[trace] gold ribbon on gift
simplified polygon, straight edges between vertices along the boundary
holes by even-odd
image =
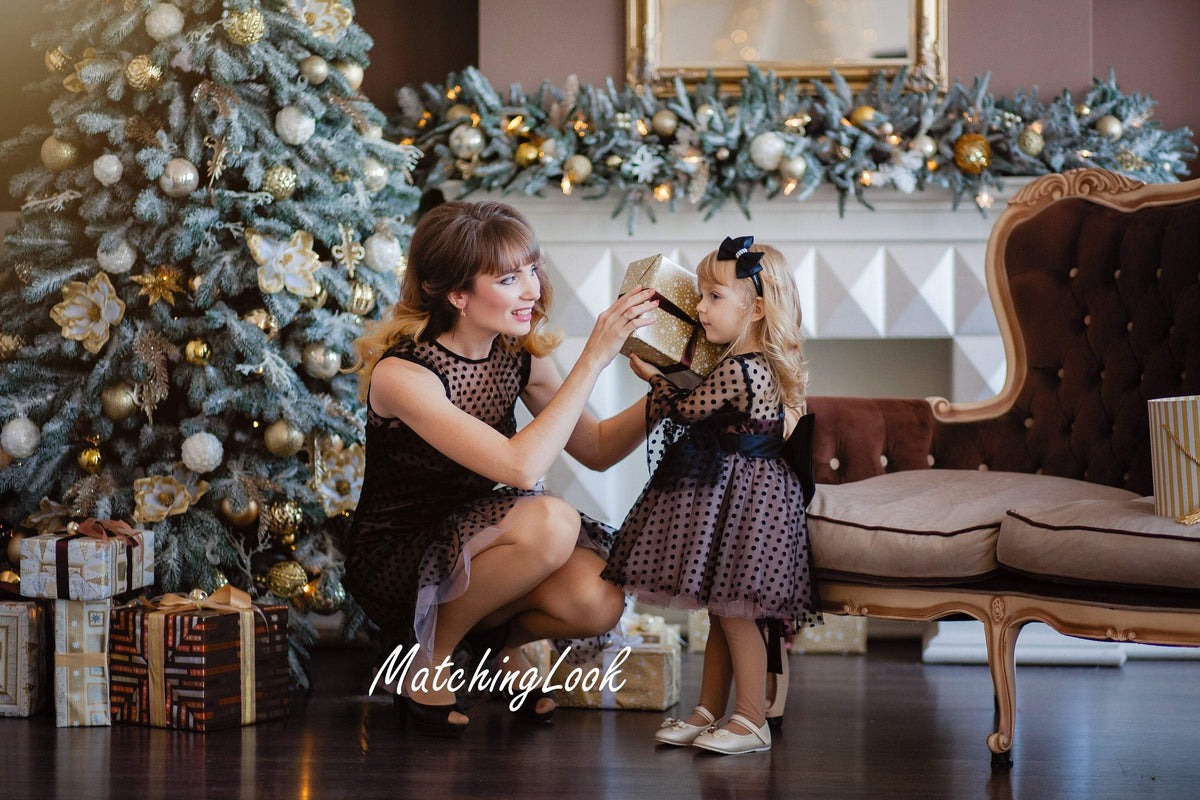
[[[197,590],[189,595],[166,594],[154,601],[142,599],[143,603],[154,608],[148,615],[148,625],[146,653],[149,676],[150,725],[165,727],[167,723],[166,705],[165,664],[166,647],[165,634],[166,617],[172,614],[206,610],[239,614],[239,654],[241,686],[241,720],[243,725],[253,724],[256,718],[254,612],[262,613],[261,609],[254,606],[248,593],[227,584],[209,595]]]
[[[108,656],[106,652],[76,652],[74,653],[54,653],[54,664],[56,668],[63,667],[67,669],[67,682],[65,694],[68,704],[68,720],[74,723],[89,724],[87,704],[87,676],[85,670],[97,667],[108,669]],[[76,675],[75,669],[82,670]]]
[[[1161,428],[1169,437],[1186,458],[1198,467],[1200,467],[1200,459],[1190,452],[1173,430],[1171,430],[1165,423],[1159,422]],[[1190,512],[1176,517],[1176,521],[1185,525],[1192,525],[1200,522],[1200,505]]]

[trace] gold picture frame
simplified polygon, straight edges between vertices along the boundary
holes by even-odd
[[[854,88],[861,88],[879,70],[893,74],[903,67],[908,67],[907,87],[914,90],[947,89],[946,44],[946,0],[911,0],[906,53],[901,57],[856,58],[831,54],[822,59],[794,61],[779,58],[759,60],[733,59],[734,63],[696,63],[703,55],[672,64],[670,54],[692,45],[675,40],[683,37],[682,31],[672,40],[672,30],[664,30],[663,4],[678,0],[626,0],[626,74],[630,85],[647,84],[660,94],[672,91],[674,80],[678,76],[688,85],[704,80],[709,69],[725,90],[736,90],[738,83],[746,74],[746,63],[752,63],[764,70],[772,70],[781,78],[826,79],[833,68]],[[791,2],[812,7],[814,3],[807,0],[776,0],[776,8],[780,2]]]

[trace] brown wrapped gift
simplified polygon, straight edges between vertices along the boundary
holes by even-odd
[[[584,667],[567,668],[561,665],[551,676],[550,683],[556,690],[556,702],[563,707],[602,709],[664,710],[678,703],[680,689],[681,648],[677,640],[666,643],[626,645],[621,647],[612,646],[602,651],[602,662]]]
[[[255,606],[246,593],[227,585],[207,597],[164,596],[155,605],[144,601],[113,609],[110,652],[112,721],[202,731],[250,724],[287,716],[289,697],[287,610],[286,606]]]
[[[37,713],[42,707],[49,692],[49,654],[51,647],[47,610],[41,603],[25,600],[0,600],[0,717],[26,717]]]
[[[620,289],[621,295],[630,292],[638,285],[656,290],[661,305],[648,313],[654,324],[637,329],[623,345],[621,352],[626,355],[633,354],[668,373],[685,370],[699,379],[707,376],[719,361],[723,348],[708,342],[697,319],[696,306],[700,299],[695,274],[659,254],[633,262],[628,267]]]

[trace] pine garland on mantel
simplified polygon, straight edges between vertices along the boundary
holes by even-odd
[[[1188,127],[1166,131],[1152,117],[1154,101],[1146,95],[1121,93],[1112,71],[1077,100],[1068,91],[1045,104],[1036,90],[1000,99],[987,92],[989,76],[975,79],[970,89],[957,82],[947,92],[907,90],[904,70],[890,78],[881,71],[857,94],[835,70],[828,83],[813,80],[811,89],[750,65],[739,95],[721,95],[713,77],[690,88],[677,79],[674,96],[658,97],[642,84],[618,90],[609,78],[603,88],[581,84],[572,76],[563,90],[546,83],[529,96],[515,83],[505,100],[475,67],[449,75],[445,84],[400,88],[389,134],[426,153],[414,179],[426,189],[451,180],[461,181],[466,192],[483,190],[541,195],[545,189],[595,200],[614,192],[620,197],[612,216],[626,212],[630,234],[643,211],[653,222],[657,206],[675,210],[680,197],[710,215],[732,198],[749,218],[749,202],[759,187],[769,198],[802,202],[824,182],[838,190],[840,212],[850,196],[870,208],[868,189],[889,186],[906,193],[938,185],[952,190],[954,209],[967,194],[985,214],[1002,176],[1031,176],[1085,167],[1102,167],[1145,182],[1174,182],[1188,174],[1185,162],[1198,154]]]

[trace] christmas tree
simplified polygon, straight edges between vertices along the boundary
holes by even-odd
[[[304,611],[336,611],[345,601],[336,536],[356,502],[363,469],[363,413],[347,355],[365,320],[396,300],[408,214],[418,203],[408,176],[420,152],[382,140],[383,115],[358,91],[371,40],[354,22],[351,0],[59,0],[45,4],[55,27],[34,41],[51,75],[32,89],[48,96],[48,113],[0,151],[35,164],[14,178],[10,191],[24,202],[0,269],[0,517],[20,533],[61,531],[85,517],[123,519],[156,532],[158,586],[165,591],[212,590],[229,581],[263,602],[291,601],[293,675],[303,683],[303,647],[312,632]]]

